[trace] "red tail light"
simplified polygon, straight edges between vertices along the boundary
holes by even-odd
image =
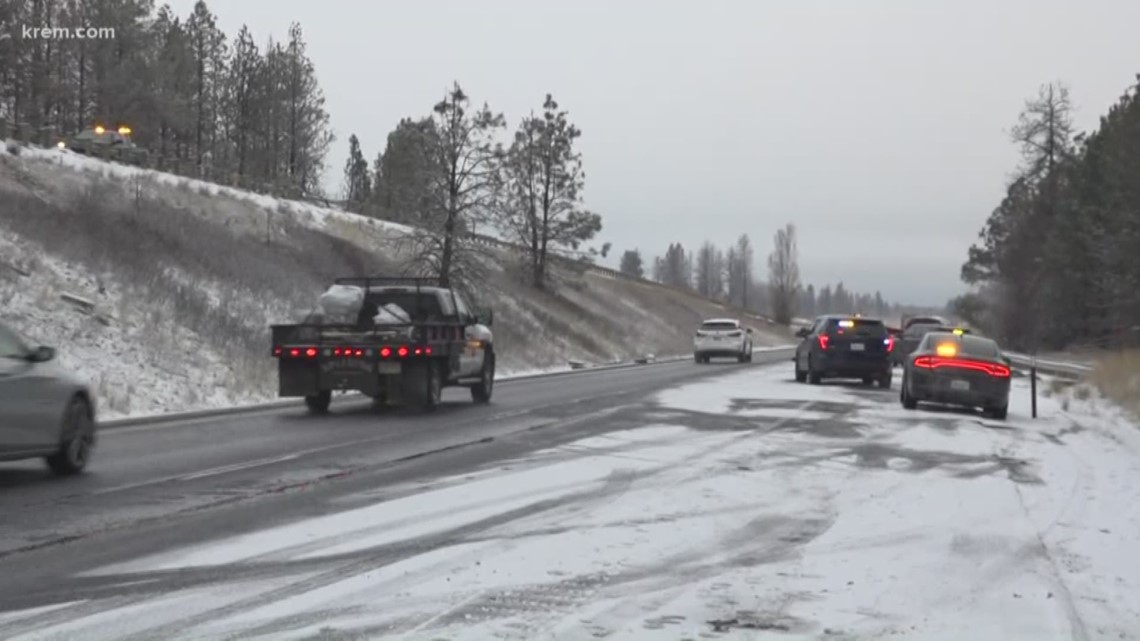
[[[1008,378],[1012,375],[1010,368],[1004,365],[974,360],[926,356],[920,356],[914,360],[914,366],[925,369],[935,369],[946,368],[961,369],[981,372],[997,378]]]
[[[390,347],[385,346],[380,349],[380,356],[383,358],[387,358],[391,356],[392,351]]]
[[[364,355],[364,350],[362,349],[356,349],[354,355],[358,357],[360,357]]]
[[[338,348],[334,348],[333,353],[334,356],[342,356],[343,352],[342,348],[336,347]]]
[[[821,348],[822,349],[826,350],[828,345],[829,337],[827,334],[821,334],[818,338],[819,343]]]
[[[295,357],[299,357],[301,354],[301,350],[298,348],[294,348],[290,349],[290,356]]]
[[[313,358],[317,356],[318,352],[317,348],[310,347],[305,350],[305,355],[310,358]]]
[[[408,356],[409,351],[407,347],[403,346],[402,346],[398,348],[397,352],[398,356],[402,358]]]
[[[415,355],[421,355],[423,352],[422,348],[417,347],[414,351]]]
[[[282,355],[283,350],[281,346],[275,346],[273,350],[273,356],[278,357]]]
[[[431,355],[432,353],[432,349],[430,346],[426,346],[428,347],[425,347],[425,354],[427,355]]]
[[[886,347],[886,351],[889,352],[893,351],[894,343],[895,345],[895,340],[893,336],[889,336],[883,340]]]

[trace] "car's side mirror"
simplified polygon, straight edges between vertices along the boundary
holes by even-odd
[[[799,338],[805,338],[809,336],[810,332],[808,328],[801,328],[795,332],[795,336]]]
[[[42,363],[52,361],[56,356],[56,352],[54,348],[46,346],[40,346],[31,352],[28,356],[28,360],[33,363]]]

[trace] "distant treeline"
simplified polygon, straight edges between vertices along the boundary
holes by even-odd
[[[775,246],[768,260],[767,282],[755,279],[754,250],[750,237],[744,233],[731,246],[720,248],[707,241],[694,251],[686,251],[681,243],[671,243],[664,254],[654,259],[649,277],[664,284],[694,291],[704,296],[720,300],[740,308],[777,317],[786,316],[808,318],[827,313],[860,313],[870,316],[893,318],[915,309],[885,300],[879,291],[872,294],[849,291],[843,283],[825,285],[818,289],[812,284],[803,285],[799,280],[793,227],[777,232]],[[640,250],[626,250],[621,257],[621,271],[636,276],[646,276]],[[782,241],[790,233],[791,245],[783,248]]]

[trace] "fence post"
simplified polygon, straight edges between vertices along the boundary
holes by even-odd
[[[0,142],[2,142],[9,138],[9,126],[7,121],[5,117],[0,117]]]
[[[1031,396],[1031,415],[1035,420],[1037,417],[1037,378],[1036,355],[1034,355],[1030,370]]]

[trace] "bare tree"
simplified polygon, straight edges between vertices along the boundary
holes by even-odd
[[[497,132],[506,125],[502,114],[493,113],[487,104],[472,112],[469,98],[456,81],[441,101],[434,106],[432,118],[436,135],[429,138],[435,171],[428,183],[429,195],[429,210],[422,219],[424,227],[409,237],[414,249],[410,269],[437,278],[441,286],[450,287],[453,281],[461,283],[478,273],[480,249],[471,234],[474,224],[489,220],[494,210],[502,182],[501,175],[502,146],[494,140]]]
[[[789,222],[783,229],[778,230],[774,238],[774,249],[768,258],[770,299],[772,313],[776,322],[786,325],[790,323],[796,311],[796,299],[800,284],[798,264],[798,253],[795,225]]]

